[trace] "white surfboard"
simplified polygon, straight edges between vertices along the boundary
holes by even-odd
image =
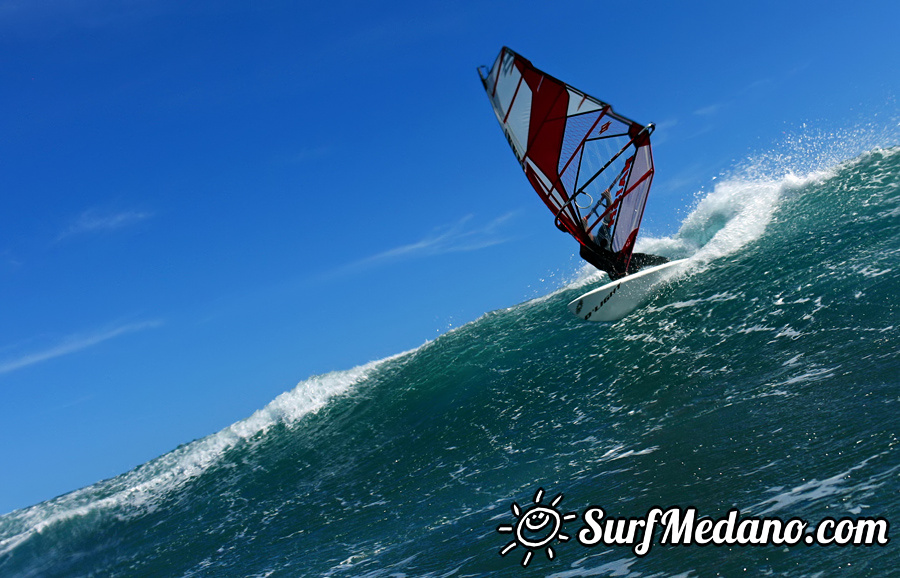
[[[592,321],[617,321],[630,313],[645,301],[651,295],[653,287],[670,279],[688,259],[682,259],[643,269],[636,273],[611,282],[589,292],[567,304],[571,312],[582,319]]]

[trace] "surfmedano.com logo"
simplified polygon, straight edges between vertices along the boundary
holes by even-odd
[[[584,525],[576,532],[577,542],[583,546],[628,546],[638,558],[648,554],[658,534],[660,545],[771,546],[821,545],[886,546],[889,541],[889,522],[883,517],[836,518],[826,517],[811,527],[808,521],[795,517],[785,520],[775,517],[742,516],[737,508],[732,508],[722,518],[699,517],[695,507],[650,508],[645,517],[625,518],[610,517],[601,507],[591,506],[580,515],[574,512],[563,514],[557,508],[564,497],[560,493],[547,505],[542,504],[544,489],[538,488],[532,503],[524,508],[513,502],[510,507],[516,520],[514,524],[500,524],[496,529],[499,534],[512,534],[513,538],[498,553],[503,557],[519,548],[524,550],[520,565],[527,568],[536,551],[543,550],[549,560],[555,560],[556,554],[553,545],[572,539],[564,530],[564,523],[582,518]]]
[[[562,532],[562,526],[564,522],[578,519],[578,513],[569,513],[562,515],[556,508],[563,498],[563,494],[558,494],[551,502],[549,506],[541,505],[544,490],[540,487],[533,497],[533,504],[522,510],[515,501],[510,507],[517,520],[515,525],[501,525],[497,527],[497,532],[505,534],[514,534],[514,539],[498,552],[503,557],[519,546],[523,547],[525,551],[521,563],[523,567],[527,567],[535,551],[544,548],[547,556],[551,560],[555,558],[555,553],[551,545],[555,541],[566,542],[572,537]]]

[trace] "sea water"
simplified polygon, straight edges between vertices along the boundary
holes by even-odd
[[[900,575],[900,306],[900,148],[873,149],[853,158],[802,172],[745,171],[724,179],[699,200],[675,236],[645,240],[638,249],[690,260],[690,267],[625,319],[613,324],[586,323],[569,314],[565,304],[606,278],[589,270],[552,293],[505,310],[491,312],[412,351],[356,368],[310,378],[242,421],[112,479],[0,517],[0,576],[714,576],[877,576]],[[613,518],[642,518],[653,508],[694,508],[698,516],[718,520],[738,509],[740,516],[807,521],[877,518],[892,524],[887,545],[664,545],[661,527],[644,556],[623,544],[580,544],[585,512],[597,507]],[[572,513],[546,545],[510,534],[526,509],[550,503],[561,515]]]

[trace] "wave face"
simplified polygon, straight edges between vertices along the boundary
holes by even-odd
[[[0,518],[0,576],[424,576],[521,575],[521,552],[497,556],[509,538],[496,532],[497,525],[513,522],[510,503],[527,504],[539,486],[551,496],[564,492],[563,510],[576,512],[597,504],[616,517],[643,516],[651,506],[695,506],[701,515],[719,517],[735,506],[744,514],[802,518],[814,522],[828,516],[897,516],[900,511],[900,319],[895,301],[900,292],[900,149],[874,149],[854,159],[802,177],[761,178],[749,175],[727,179],[699,201],[675,236],[646,240],[639,249],[692,259],[690,269],[651,298],[648,304],[616,324],[588,324],[568,315],[565,304],[601,278],[587,274],[545,297],[488,314],[412,351],[358,368],[311,378],[243,421],[120,476]],[[898,572],[896,547],[655,547],[646,557],[636,558],[627,547],[584,548],[573,541],[557,547],[554,561],[538,552],[527,571],[552,576],[825,575],[885,575]],[[573,536],[581,524],[572,521],[565,529]]]

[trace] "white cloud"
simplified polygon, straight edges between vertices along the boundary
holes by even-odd
[[[501,216],[478,228],[470,229],[469,224],[473,216],[467,215],[455,223],[436,229],[429,235],[417,242],[397,247],[364,259],[363,262],[377,262],[406,256],[429,255],[436,255],[445,253],[471,251],[502,243],[509,239],[500,236],[498,230],[501,225],[513,217],[515,213],[511,212]]]
[[[502,234],[503,225],[515,217],[518,211],[512,211],[500,216],[481,226],[472,226],[473,215],[466,215],[454,223],[434,229],[430,234],[415,242],[392,248],[340,267],[325,276],[344,273],[363,267],[369,267],[406,259],[428,256],[433,256],[456,252],[465,252],[478,250],[507,242],[511,238]]]
[[[364,259],[361,263],[384,261],[401,257],[425,255],[433,256],[446,253],[472,251],[503,243],[510,239],[500,236],[499,230],[503,224],[512,218],[517,212],[510,212],[494,219],[481,227],[470,228],[470,223],[474,215],[466,215],[455,223],[435,229],[432,233],[419,241],[394,248]]]
[[[111,0],[0,0],[0,29],[17,37],[46,36],[62,29],[75,28],[87,28],[91,29],[115,27],[142,22],[165,10],[168,3],[151,0],[133,0],[126,2]]]
[[[47,349],[22,355],[16,358],[0,361],[0,374],[4,374],[45,361],[82,350],[122,335],[160,326],[162,321],[147,321],[143,322],[132,323],[104,329],[88,334],[78,334],[67,337],[58,344]]]
[[[90,209],[80,215],[63,231],[57,236],[57,241],[70,237],[82,234],[118,230],[135,224],[152,217],[154,213],[138,211],[105,212],[95,209]]]
[[[694,114],[698,116],[712,116],[716,114],[725,108],[727,104],[721,103],[715,103],[710,105],[703,107],[694,111],[693,115]]]

